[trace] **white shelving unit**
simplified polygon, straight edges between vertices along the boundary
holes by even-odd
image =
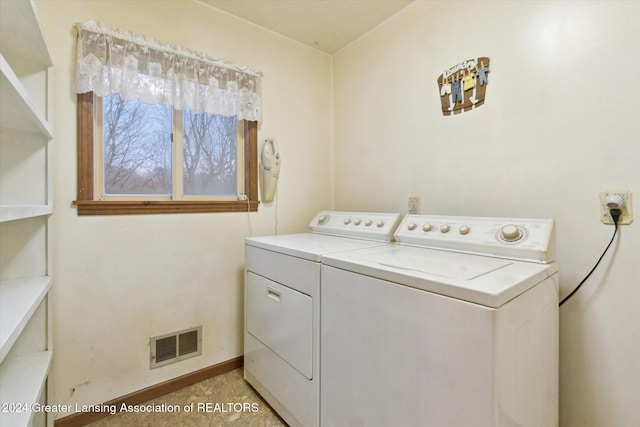
[[[49,373],[53,357],[50,292],[52,285],[50,216],[53,212],[52,187],[53,132],[52,121],[52,100],[53,72],[51,60],[38,20],[34,4],[29,0],[1,1],[0,6],[0,402],[9,404],[0,414],[0,426],[52,426],[54,419],[43,412],[33,411],[34,403],[47,404],[52,388]]]

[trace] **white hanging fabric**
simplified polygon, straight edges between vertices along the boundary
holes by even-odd
[[[204,55],[181,47],[160,42],[152,38],[121,30],[115,30],[95,21],[87,21],[76,25],[78,36],[76,67],[76,93],[94,92],[97,96],[107,96],[118,92],[123,99],[135,99],[148,103],[170,105],[179,110],[187,108],[197,113],[205,112],[218,115],[237,116],[239,120],[261,121],[261,81],[262,73],[221,60],[211,59]]]

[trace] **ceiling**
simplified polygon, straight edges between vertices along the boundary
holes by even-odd
[[[302,43],[330,54],[335,53],[409,4],[412,0],[200,0],[204,3],[291,38]]]

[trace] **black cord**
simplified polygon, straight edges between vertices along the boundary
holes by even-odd
[[[618,229],[618,222],[621,215],[621,209],[614,208],[610,210],[610,214],[614,222],[615,229],[612,238],[597,262],[590,272],[587,275],[570,294],[563,299],[559,304],[560,307],[575,294],[578,290],[596,269],[606,253],[613,242],[617,233]]]

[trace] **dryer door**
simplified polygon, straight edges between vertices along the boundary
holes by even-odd
[[[312,298],[309,296],[250,272],[247,272],[247,286],[246,323],[248,332],[306,377],[312,380]]]

